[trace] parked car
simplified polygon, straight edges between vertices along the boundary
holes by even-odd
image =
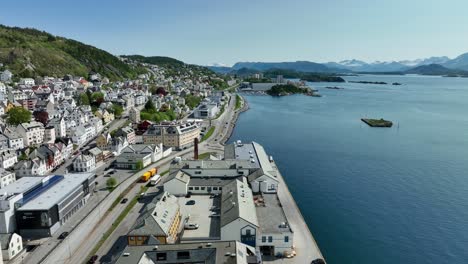
[[[325,264],[325,261],[323,259],[319,258],[314,260],[310,263],[313,264]]]
[[[195,205],[196,201],[195,203],[195,200],[190,200],[186,202],[186,205]]]
[[[189,230],[194,230],[199,228],[199,225],[197,224],[191,223],[187,223],[184,225],[184,229]]]
[[[64,232],[60,234],[58,238],[61,239],[65,239],[69,234],[69,232]]]
[[[210,215],[210,217],[219,217],[220,216],[218,212],[211,212]]]
[[[93,264],[97,261],[98,257],[98,255],[93,255],[88,261],[87,263],[89,264]]]
[[[123,198],[121,202],[123,204],[124,204],[129,200],[127,198]]]

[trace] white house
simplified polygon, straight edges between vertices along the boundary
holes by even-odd
[[[18,161],[16,152],[13,150],[7,149],[9,150],[1,150],[0,155],[0,167],[4,169],[10,168],[10,167],[14,166],[17,161]]]
[[[71,129],[71,133],[70,135],[74,144],[81,146],[82,145],[86,142],[88,135],[87,135],[85,127],[81,125]]]
[[[44,127],[42,123],[34,121],[30,121],[32,122],[19,124],[17,127],[17,131],[23,138],[23,142],[25,146],[38,145],[42,144],[42,143],[44,139]]]
[[[19,84],[27,86],[34,86],[35,84],[35,80],[31,78],[21,78],[19,82]]]
[[[46,161],[36,157],[31,160],[22,160],[18,162],[15,166],[15,171],[17,176],[22,177],[30,176],[45,175],[47,172],[47,168]]]
[[[162,144],[137,144],[135,145],[130,145],[123,149],[120,154],[115,161],[115,165],[117,168],[128,169],[137,169],[139,164],[145,167],[159,160],[163,157],[163,148]]]
[[[73,167],[75,171],[80,172],[91,172],[95,170],[95,159],[93,156],[87,155],[82,155],[84,154],[80,155],[73,161]]]
[[[16,177],[14,172],[3,170],[5,169],[0,169],[0,188],[2,188],[16,181]]]
[[[9,261],[22,252],[23,248],[23,244],[22,237],[15,233],[11,233],[13,234],[0,234],[0,240],[2,250],[3,260]]]
[[[48,124],[49,126],[53,126],[55,128],[56,136],[59,137],[65,137],[66,135],[66,128],[65,119],[62,117],[58,118],[54,118],[50,120]]]
[[[13,75],[9,70],[7,70],[3,71],[0,75],[0,81],[5,82],[10,82]]]

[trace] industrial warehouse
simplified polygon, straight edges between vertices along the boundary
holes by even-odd
[[[9,185],[2,189],[3,194],[0,198],[0,223],[2,232],[8,233],[17,232],[22,236],[28,238],[38,238],[51,236],[59,227],[70,219],[79,209],[85,205],[90,194],[90,188],[94,187],[95,176],[91,173],[78,174],[52,175],[44,177],[24,177]]]

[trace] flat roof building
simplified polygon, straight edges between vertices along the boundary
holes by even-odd
[[[72,174],[48,176],[42,181],[26,193],[23,193],[23,197],[21,201],[17,203],[16,216],[16,224],[20,234],[24,237],[29,237],[33,238],[50,236],[63,224],[79,209],[85,205],[90,193],[90,188],[94,187],[93,183],[96,176],[92,173],[84,173],[82,174]]]
[[[123,251],[122,255],[117,259],[116,264],[136,264],[159,263],[169,264],[188,263],[193,263],[216,264],[220,263],[233,264],[253,264],[261,263],[261,259],[260,254],[256,253],[255,248],[248,246],[237,241],[216,241],[218,242],[188,243],[176,244],[137,246],[127,246]]]

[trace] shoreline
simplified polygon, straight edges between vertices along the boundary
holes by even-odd
[[[325,260],[315,239],[301,212],[280,171],[275,161],[274,163],[273,161],[274,167],[278,174],[278,179],[280,182],[278,193],[278,197],[284,209],[288,221],[293,229],[295,236],[294,235],[295,243],[295,249],[298,254],[293,258],[289,259],[282,259],[283,262],[290,263],[299,263],[296,261],[301,261],[305,263],[309,263],[313,260],[320,258]],[[248,102],[241,94],[238,95],[242,97],[243,105],[241,109],[235,111],[233,119],[225,138],[220,143],[224,145],[232,136],[235,127],[236,127],[238,119],[241,113],[248,111],[250,108]]]
[[[240,110],[235,110],[233,118],[226,134],[220,142],[220,144],[225,145],[227,141],[231,138],[234,130],[237,124],[238,119],[240,114],[249,110],[250,108],[247,101],[241,94],[237,93],[242,99],[243,103],[242,108],[238,109]]]

